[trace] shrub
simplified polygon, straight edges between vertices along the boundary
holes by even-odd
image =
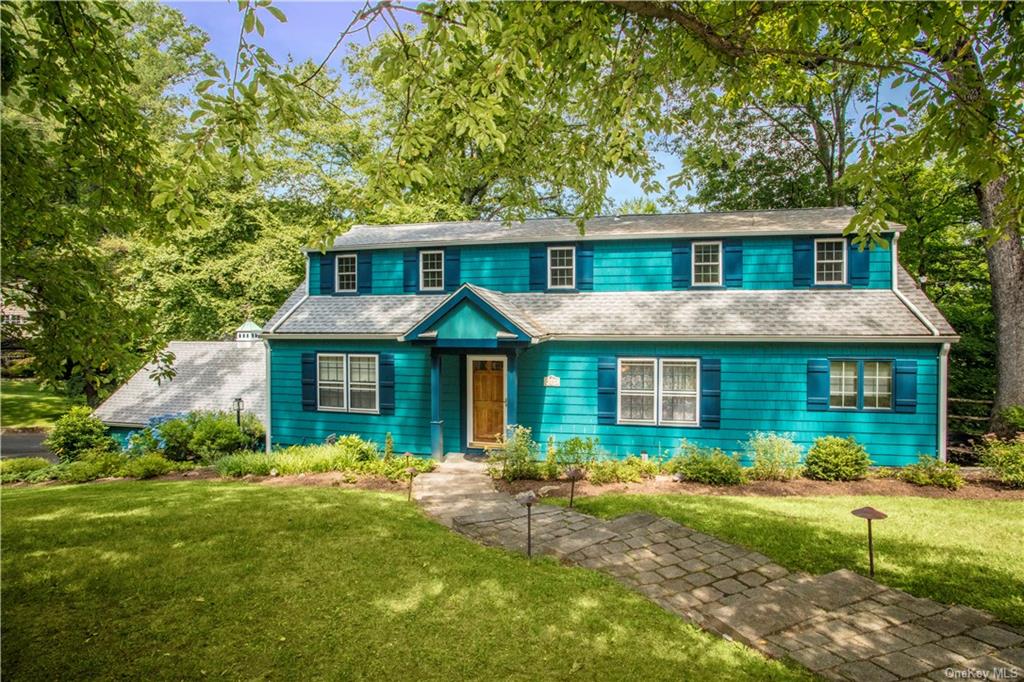
[[[540,466],[543,478],[547,480],[553,480],[560,478],[561,468],[557,459],[557,450],[555,446],[555,437],[551,434],[548,438],[544,461]]]
[[[1014,405],[1000,411],[999,416],[1017,433],[1024,432],[1024,405]]]
[[[29,474],[50,467],[50,463],[45,459],[37,457],[22,457],[16,458],[0,460],[0,481],[5,482],[21,481]]]
[[[33,471],[25,474],[22,480],[27,483],[39,483],[56,479],[58,478],[62,465],[53,465],[46,468]]]
[[[124,468],[128,460],[126,456],[118,451],[106,450],[101,448],[97,448],[85,452],[81,454],[79,461],[88,463],[94,465],[98,474],[95,478],[106,477],[118,477],[124,475]]]
[[[666,472],[674,474],[681,481],[690,481],[713,485],[736,485],[744,482],[744,473],[738,457],[728,455],[718,448],[706,448],[690,443],[684,439],[680,445],[679,454],[665,465]]]
[[[263,426],[256,417],[250,414],[243,414],[239,426],[236,414],[228,412],[195,412],[185,415],[160,419],[148,428],[149,434],[139,437],[139,453],[158,452],[170,461],[199,461],[210,463],[225,455],[244,450],[252,450],[260,447],[264,434]]]
[[[220,475],[227,477],[239,477],[247,475],[266,476],[275,471],[280,475],[294,475],[302,473],[318,473],[337,471],[378,475],[393,480],[404,480],[408,477],[404,470],[412,466],[420,472],[430,471],[437,465],[433,460],[413,457],[385,459],[381,458],[365,459],[366,452],[376,452],[376,446],[360,439],[356,436],[348,436],[332,444],[301,446],[294,446],[277,450],[268,455],[261,452],[239,452],[216,460],[215,466]]]
[[[176,465],[162,456],[156,453],[148,453],[129,459],[123,470],[123,475],[133,478],[146,479],[166,474],[179,469],[181,465]]]
[[[365,440],[354,434],[350,434],[341,437],[336,440],[336,445],[360,462],[367,462],[376,460],[379,456],[379,452],[377,444],[372,441]]]
[[[106,426],[92,414],[91,408],[79,406],[72,408],[63,416],[58,419],[53,429],[44,441],[45,445],[56,454],[61,462],[71,462],[76,460],[82,452],[96,448],[112,450],[117,447],[116,441],[107,434]]]
[[[587,480],[595,485],[603,485],[613,483],[639,482],[645,479],[654,477],[658,472],[659,468],[658,464],[652,461],[645,462],[639,457],[631,455],[623,460],[604,458],[592,459],[586,462],[583,467],[587,474]]]
[[[1001,440],[990,434],[983,436],[983,442],[981,446],[981,464],[987,468],[1004,484],[1014,487],[1024,487],[1024,434],[1018,434],[1013,440]]]
[[[836,436],[825,436],[815,440],[806,458],[804,475],[810,479],[829,481],[847,481],[863,479],[866,475],[870,462],[866,450],[852,436],[844,439]]]
[[[802,448],[798,445],[786,434],[779,434],[772,432],[753,432],[745,444],[745,450],[753,460],[753,465],[749,472],[750,477],[756,480],[774,480],[787,481],[798,477],[801,472]]]
[[[391,432],[387,432],[385,436],[384,451],[383,459],[389,462],[394,459],[394,446],[393,437]]]
[[[522,426],[514,426],[511,438],[505,439],[496,447],[487,449],[488,461],[488,470],[492,477],[504,479],[508,481],[537,478],[539,471],[537,461],[539,446],[532,438],[532,430]]]
[[[152,428],[146,428],[133,432],[128,441],[126,451],[129,456],[138,456],[149,453],[157,452],[161,452],[162,444]]]
[[[58,467],[57,477],[61,482],[70,483],[82,483],[94,480],[104,476],[101,464],[84,461],[73,461]]]
[[[576,436],[563,441],[558,447],[556,453],[556,458],[560,466],[564,468],[584,468],[589,463],[597,459],[600,454],[599,439],[588,437],[584,438]]]
[[[964,485],[964,480],[960,473],[960,468],[954,464],[941,461],[931,455],[920,455],[917,463],[908,466],[898,471],[895,477],[913,484],[923,486],[936,486],[951,490],[957,490]]]

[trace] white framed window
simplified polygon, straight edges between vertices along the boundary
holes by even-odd
[[[357,291],[357,254],[341,254],[336,257],[336,287],[335,291],[341,293],[352,293]]]
[[[374,354],[317,353],[317,409],[321,411],[372,413],[379,413],[379,356]]]
[[[618,358],[618,423],[628,424],[675,425],[686,425],[695,426],[699,424],[699,360],[691,358]]]
[[[692,282],[694,286],[721,286],[722,282],[722,246],[721,242],[694,242],[693,246],[692,271]]]
[[[345,411],[347,406],[346,395],[346,356],[342,354],[317,354],[317,404],[318,410],[338,411]]]
[[[830,394],[829,405],[833,408],[857,408],[858,384],[858,370],[856,361],[848,360],[830,360]]]
[[[699,382],[698,361],[666,358],[660,360],[659,387],[660,423],[676,425],[697,425]]]
[[[419,254],[420,276],[419,287],[421,291],[444,291],[444,250],[436,250],[434,251],[421,251]]]
[[[864,409],[892,409],[892,389],[893,363],[889,361],[865,361],[863,383]]]
[[[846,284],[847,254],[846,239],[817,239],[815,243],[815,285]]]
[[[575,246],[570,246],[548,247],[548,289],[575,289]]]

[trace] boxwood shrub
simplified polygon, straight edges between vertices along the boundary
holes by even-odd
[[[943,462],[930,455],[920,455],[917,463],[907,466],[897,472],[896,476],[900,479],[916,485],[925,486],[935,486],[955,491],[965,484],[958,465],[947,462]]]
[[[854,437],[842,438],[834,436],[825,436],[815,440],[806,458],[804,474],[807,478],[826,481],[849,481],[862,479],[866,476],[870,461],[866,450]]]
[[[680,445],[679,454],[665,464],[665,471],[676,476],[677,480],[697,482],[712,485],[734,485],[743,483],[745,479],[743,469],[737,456],[727,454],[719,448],[706,448],[689,442],[684,439]]]
[[[67,413],[58,419],[44,443],[62,462],[71,462],[77,460],[83,452],[99,448],[113,451],[117,446],[116,441],[107,434],[107,428],[93,413],[91,408],[84,406],[71,407]]]

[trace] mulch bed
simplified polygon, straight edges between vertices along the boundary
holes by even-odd
[[[577,497],[607,494],[672,494],[695,495],[795,497],[806,496],[908,496],[971,500],[1024,500],[1024,490],[1009,488],[998,481],[987,478],[982,472],[963,472],[967,483],[957,492],[930,486],[919,486],[889,478],[873,478],[849,482],[829,482],[800,479],[786,482],[778,481],[754,481],[743,485],[713,486],[689,482],[676,482],[671,477],[662,476],[636,483],[594,485],[584,481],[577,483],[575,493]],[[542,497],[569,497],[570,485],[567,481],[520,480],[512,482],[496,481],[498,490],[512,494],[532,490]]]

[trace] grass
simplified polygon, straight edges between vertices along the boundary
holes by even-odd
[[[247,679],[619,679],[805,679],[804,674],[696,629],[600,574],[481,547],[429,521],[399,495],[309,487],[270,488],[236,483],[132,482],[7,490],[2,493],[2,653],[5,675],[12,679],[151,678],[218,676]]]
[[[609,519],[640,510],[667,517],[683,524],[758,551],[789,568],[820,574],[847,567],[867,575],[866,522],[850,515],[852,509],[870,505],[889,514],[889,518],[874,524],[877,580],[915,595],[947,603],[959,603],[990,611],[1006,622],[1024,625],[1024,501],[947,500],[910,497],[739,497],[672,495],[606,495],[577,499],[576,506],[584,512]]]
[[[34,379],[5,379],[0,380],[0,427],[21,429],[36,428],[51,428],[56,419],[62,415],[73,405],[79,404],[83,401],[56,393],[51,389],[42,389]]]

